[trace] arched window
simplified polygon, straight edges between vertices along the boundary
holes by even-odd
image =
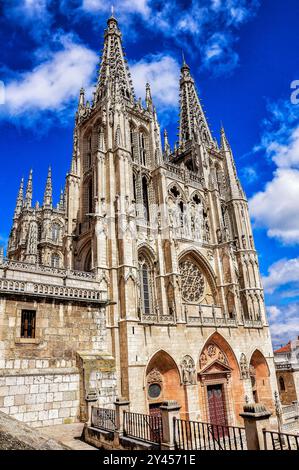
[[[90,134],[88,138],[88,146],[87,161],[88,167],[89,169],[91,165],[92,155],[92,134]]]
[[[88,185],[88,212],[91,213],[93,212],[93,186],[92,181],[91,179]]]
[[[140,157],[140,161],[141,165],[146,166],[146,142],[145,137],[143,133],[140,133],[139,136]]]
[[[60,266],[60,258],[58,254],[57,253],[53,253],[51,257],[51,267],[55,268],[59,268]]]
[[[133,197],[136,203],[137,199],[136,183],[136,177],[134,173],[133,176]]]
[[[140,275],[141,297],[141,303],[142,313],[146,315],[153,314],[153,305],[152,298],[153,300],[152,291],[152,277],[150,267],[148,263],[144,260],[140,260]]]
[[[151,220],[149,218],[149,205],[148,192],[147,181],[145,177],[143,177],[142,180],[142,195],[143,199],[144,215],[144,216],[147,221]]]
[[[84,171],[88,171],[90,169],[92,161],[92,134],[90,133],[89,135],[85,137],[84,142],[84,154],[83,163]]]
[[[179,205],[180,211],[180,215],[181,227],[183,227],[184,223],[184,205],[182,201],[180,201]]]
[[[181,287],[182,297],[185,302],[190,303],[194,303],[199,304],[204,296],[206,282],[205,277],[202,272],[198,265],[191,259],[187,257],[179,263],[179,269],[181,277]]]
[[[85,259],[84,266],[84,271],[86,272],[90,272],[92,268],[92,263],[91,250],[90,250],[87,255]]]
[[[38,225],[38,240],[40,241],[42,237],[42,226],[40,222]]]
[[[279,378],[279,383],[280,391],[285,391],[285,384],[284,379],[281,375]]]
[[[131,125],[130,130],[130,137],[131,153],[132,159],[134,162],[134,129]]]
[[[52,226],[52,239],[55,243],[56,242],[59,240],[60,230],[60,226],[56,223],[55,222]]]

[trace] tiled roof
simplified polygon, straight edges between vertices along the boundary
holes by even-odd
[[[291,343],[290,340],[287,344],[278,349],[273,352],[275,353],[279,353],[290,352],[291,350]]]

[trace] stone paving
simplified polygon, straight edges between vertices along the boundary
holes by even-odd
[[[74,424],[69,424],[49,426],[43,428],[39,428],[42,434],[46,436],[54,439],[69,447],[73,450],[99,450],[94,447],[80,440],[84,425],[83,423],[72,423]]]

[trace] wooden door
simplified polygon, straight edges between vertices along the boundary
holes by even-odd
[[[227,422],[224,397],[222,384],[218,384],[216,385],[212,385],[207,387],[208,396],[208,400],[210,423],[215,424],[226,426]]]

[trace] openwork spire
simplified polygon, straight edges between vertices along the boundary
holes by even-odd
[[[200,101],[198,97],[194,81],[190,73],[190,67],[185,63],[185,58],[183,55],[183,64],[181,69],[180,88],[180,115],[179,138],[179,144],[181,145],[186,142],[194,139],[200,143],[204,143],[207,145],[211,144],[213,141]]]
[[[52,207],[52,176],[51,167],[49,167],[48,172],[46,186],[44,196],[43,205],[45,206]]]
[[[22,178],[21,181],[19,190],[17,198],[15,210],[14,214],[14,218],[16,218],[21,212],[23,205],[23,200],[24,196],[23,192],[24,188],[24,178]]]
[[[26,189],[25,200],[25,207],[27,208],[31,208],[32,204],[32,197],[33,193],[32,182],[32,168],[30,171],[28,180]]]
[[[104,45],[97,86],[95,94],[95,101],[105,96],[105,97],[109,96],[114,98],[118,92],[123,99],[133,102],[134,100],[134,91],[131,78],[122,44],[122,36],[118,26],[118,22],[113,15],[107,20],[107,28],[105,31]]]
[[[231,148],[228,142],[223,126],[222,125],[221,132],[221,151],[223,154],[225,159],[225,163],[228,175],[228,185],[231,198],[236,198],[245,197],[238,178],[234,160]]]

